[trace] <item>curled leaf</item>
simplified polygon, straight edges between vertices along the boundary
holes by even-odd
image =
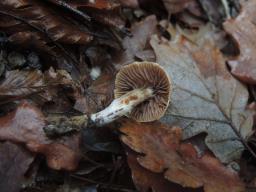
[[[241,13],[234,19],[229,19],[224,23],[224,27],[227,32],[232,35],[232,36],[236,41],[240,51],[240,54],[235,58],[229,59],[228,63],[231,68],[231,73],[242,81],[251,84],[255,84],[256,82],[255,62],[256,58],[255,54],[256,48],[256,42],[255,38],[256,30],[255,20],[256,14],[256,1],[245,1],[242,8]]]

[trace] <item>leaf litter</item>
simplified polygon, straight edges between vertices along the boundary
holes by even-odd
[[[209,31],[206,38],[201,34],[200,41],[193,44],[183,38],[181,34],[177,33],[173,41],[162,41],[155,36],[152,37],[151,44],[156,54],[157,60],[166,70],[172,78],[174,88],[171,98],[171,103],[165,116],[162,121],[169,124],[175,124],[180,127],[184,128],[183,138],[185,139],[196,135],[203,132],[207,133],[205,141],[207,145],[211,150],[222,162],[227,163],[239,159],[244,148],[243,144],[241,140],[249,138],[252,133],[252,126],[253,124],[252,113],[246,110],[249,94],[245,86],[235,79],[228,71],[225,65],[225,59],[212,40],[210,38],[211,34]]]
[[[145,155],[138,155],[137,160],[142,166],[154,172],[159,173],[163,172],[166,179],[182,185],[184,187],[191,187],[196,188],[204,186],[204,192],[233,191],[244,191],[244,183],[240,180],[236,171],[226,167],[216,158],[209,154],[204,154],[203,156],[199,157],[195,148],[190,143],[182,144],[181,141],[182,132],[180,128],[174,127],[170,128],[158,122],[149,124],[145,123],[138,123],[128,122],[123,124],[121,130],[125,135],[121,138],[123,142],[137,152]],[[154,128],[158,126],[158,130]]]
[[[204,191],[208,192],[227,191],[247,191],[256,188],[254,174],[249,174],[255,169],[254,122],[254,68],[253,61],[254,42],[254,1],[223,0],[219,1],[169,0],[157,1],[147,0],[139,1],[135,0],[57,1],[13,0],[0,3],[0,45],[1,56],[0,63],[0,136],[1,141],[0,150],[10,155],[0,156],[1,190],[20,191],[22,183],[23,191],[154,191],[160,192],[171,191]],[[90,119],[90,115],[106,108],[113,99],[115,76],[122,67],[135,61],[151,61],[159,63],[172,79],[173,90],[169,107],[161,122],[137,123],[130,120],[118,121],[102,127],[94,127]],[[29,185],[24,184],[24,174],[28,179]],[[10,167],[5,178],[5,166]],[[11,160],[18,158],[19,162]]]

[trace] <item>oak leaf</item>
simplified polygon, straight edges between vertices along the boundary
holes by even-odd
[[[139,192],[146,192],[150,191],[150,189],[155,192],[180,192],[178,191],[187,192],[202,192],[202,189],[183,188],[179,185],[167,180],[161,173],[155,173],[143,167],[138,163],[137,158],[138,154],[129,149],[126,149],[127,157],[127,161],[132,173],[132,178],[135,185]]]
[[[256,16],[256,1],[245,1],[242,7],[241,12],[235,19],[231,19],[227,20],[224,24],[224,29],[235,39],[240,50],[240,54],[236,57],[229,60],[228,63],[231,68],[231,73],[242,81],[251,84],[256,84],[256,73],[255,62],[256,58],[255,54],[256,48],[256,42],[255,38],[256,30],[255,20]]]
[[[174,124],[184,129],[183,134],[183,139],[190,138],[201,133],[207,133],[205,142],[208,147],[222,162],[227,163],[240,158],[241,154],[244,149],[245,141],[252,133],[252,126],[253,122],[252,113],[246,110],[249,95],[247,88],[233,77],[229,72],[225,64],[225,59],[220,51],[215,44],[213,38],[215,34],[213,31],[207,31],[201,35],[200,39],[193,43],[185,38],[177,32],[172,41],[161,40],[154,36],[152,37],[151,44],[155,52],[157,58],[157,62],[166,70],[173,82],[173,92],[171,96],[171,101],[168,109],[162,121],[170,125]]]
[[[137,152],[143,154],[137,157],[139,164],[153,172],[160,173],[164,173],[165,178],[181,185],[184,187],[190,187],[195,188],[204,187],[204,192],[240,192],[245,191],[243,182],[239,178],[238,173],[231,169],[226,167],[217,159],[210,154],[205,153],[202,157],[198,154],[196,149],[191,143],[181,143],[182,131],[180,128],[174,127],[170,128],[158,122],[150,123],[137,123],[129,121],[123,124],[120,131],[125,134],[121,138],[124,143]]]

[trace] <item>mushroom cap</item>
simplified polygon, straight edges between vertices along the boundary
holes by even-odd
[[[136,106],[127,116],[139,122],[147,122],[157,120],[161,118],[164,114],[167,109],[169,103],[172,86],[171,88],[171,82],[169,77],[162,67],[159,64],[151,62],[134,62],[134,63],[127,65],[121,69],[118,73],[116,77],[115,84],[115,98],[118,98],[126,93],[135,89],[144,88],[151,88],[153,92],[153,96]]]

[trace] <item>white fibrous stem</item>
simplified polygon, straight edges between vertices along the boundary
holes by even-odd
[[[153,96],[153,90],[150,88],[146,88],[144,89],[136,89],[127,93],[119,98],[115,99],[107,108],[95,114],[92,114],[90,118],[92,122],[94,122],[97,126],[101,126],[105,124],[109,123],[125,115],[127,115],[139,104]]]

